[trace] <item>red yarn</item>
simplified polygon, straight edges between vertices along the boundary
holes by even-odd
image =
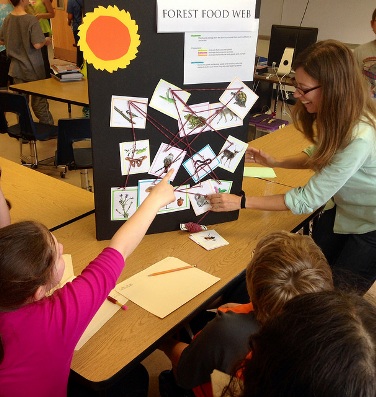
[[[207,227],[203,225],[200,225],[196,223],[192,222],[187,222],[189,223],[181,224],[180,226],[181,230],[183,230],[187,231],[191,233],[196,233],[205,230],[207,230]]]

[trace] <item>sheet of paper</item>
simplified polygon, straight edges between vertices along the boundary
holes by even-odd
[[[218,370],[214,369],[211,375],[211,381],[212,385],[213,397],[229,397],[233,394],[226,392],[225,394],[221,394],[223,393],[223,389],[228,385],[231,379],[231,376],[225,373]],[[240,393],[240,384],[241,380],[236,378],[234,381],[235,383],[236,381],[236,385],[234,384],[235,389],[233,390],[234,392],[239,391]]]
[[[190,234],[189,238],[207,250],[212,250],[229,244],[228,242],[214,230],[205,230],[207,231],[203,231],[196,233]]]
[[[130,300],[156,316],[163,318],[220,280],[219,278],[211,275],[195,267],[179,271],[172,272],[155,276],[148,276],[153,273],[187,266],[188,264],[177,258],[172,257],[168,257],[117,285],[116,290]]]
[[[89,324],[76,346],[74,350],[78,350],[112,317],[118,310],[121,310],[121,307],[117,305],[106,300],[101,306]],[[68,254],[64,254],[63,256],[65,263],[65,267],[61,282],[53,289],[49,291],[47,295],[51,295],[55,290],[64,286],[67,282],[71,282],[75,277],[73,268],[72,257]],[[117,300],[124,305],[128,300],[122,295],[118,293],[114,289],[108,294]]]
[[[122,310],[120,306],[106,300],[101,306],[89,324],[76,346],[74,350],[78,350],[104,325],[117,311]],[[122,304],[124,304],[128,301],[125,297],[118,293],[113,289],[109,295],[117,300]]]
[[[276,176],[275,172],[274,172],[273,168],[265,167],[246,167],[245,166],[243,175],[246,177],[250,177],[269,178],[275,178]]]

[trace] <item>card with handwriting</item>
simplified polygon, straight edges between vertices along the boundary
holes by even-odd
[[[190,234],[189,238],[207,250],[212,250],[229,244],[228,242],[215,231],[213,230],[207,230],[201,232]]]

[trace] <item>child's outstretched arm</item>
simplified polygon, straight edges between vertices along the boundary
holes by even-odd
[[[169,183],[169,178],[172,176],[173,170],[170,170],[162,180],[157,184],[153,188],[145,200],[137,210],[120,228],[115,234],[111,240],[109,246],[115,249],[121,253],[125,259],[129,256],[141,241],[159,209],[175,200],[173,188]]]
[[[1,183],[0,186],[0,228],[4,227],[10,224],[11,223],[10,214],[9,208],[1,188]],[[1,168],[0,170],[0,180],[1,178]]]

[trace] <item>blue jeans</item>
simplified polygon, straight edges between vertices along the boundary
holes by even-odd
[[[372,285],[376,279],[376,231],[372,231],[364,234],[338,234],[333,232],[334,221],[336,212],[335,208],[325,211],[313,225],[312,236],[317,245],[321,248],[329,263],[333,272],[334,286],[343,289],[352,289],[361,294],[365,293]]]

